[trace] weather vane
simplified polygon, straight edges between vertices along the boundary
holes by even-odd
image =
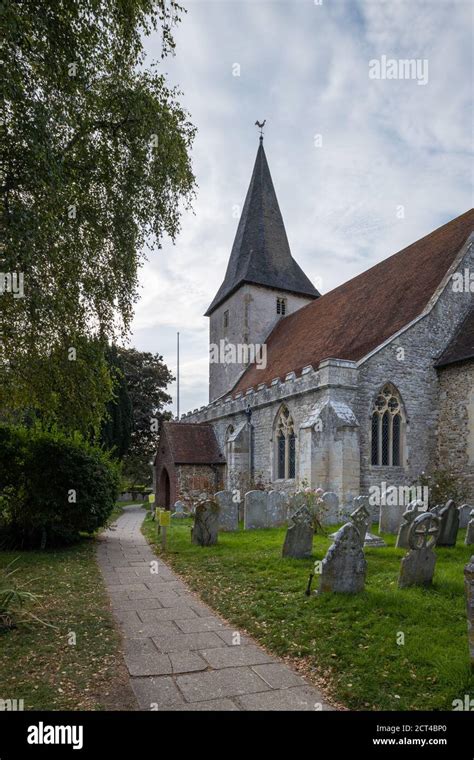
[[[262,122],[256,121],[255,124],[260,130],[260,141],[264,140],[263,139],[263,129],[265,125],[266,121],[266,119]]]

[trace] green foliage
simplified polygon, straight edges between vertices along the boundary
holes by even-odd
[[[173,2],[149,0],[29,0],[20,3],[9,0],[2,4],[3,76],[2,166],[1,203],[5,229],[2,271],[24,274],[24,297],[16,298],[9,292],[1,297],[0,408],[26,408],[33,397],[35,407],[56,414],[66,406],[66,388],[73,386],[73,398],[82,409],[90,408],[94,425],[101,416],[100,378],[104,364],[84,361],[91,371],[74,378],[64,352],[69,345],[79,349],[78,340],[100,337],[101,342],[127,332],[137,296],[137,269],[144,260],[146,247],[159,250],[164,235],[176,239],[181,212],[192,200],[195,182],[188,156],[195,131],[179,102],[179,92],[169,88],[156,65],[144,66],[143,38],[154,30],[162,30],[162,56],[174,48],[171,30],[182,10]],[[48,387],[47,372],[53,373],[54,388]]]
[[[156,451],[161,420],[170,418],[170,413],[162,411],[165,404],[170,403],[172,399],[166,392],[166,387],[174,378],[160,355],[131,349],[119,348],[118,353],[121,360],[133,409],[133,426],[130,445],[123,463],[125,477],[133,484],[138,483],[150,484],[151,472],[150,464]]]
[[[430,507],[445,503],[452,498],[458,507],[466,500],[467,494],[465,487],[456,475],[442,469],[438,469],[428,473],[422,473],[415,485],[428,488],[429,500]]]
[[[102,424],[100,440],[103,446],[114,454],[118,459],[122,459],[129,448],[133,421],[132,412],[132,406],[122,360],[118,353],[116,346],[112,345],[107,352],[107,357],[111,374],[114,380],[114,395],[107,405],[106,414]]]
[[[81,533],[91,533],[105,524],[114,507],[119,485],[119,471],[117,466],[103,450],[86,442],[79,434],[69,437],[55,430],[45,432],[37,427],[31,429],[10,427],[0,424],[0,493],[2,497],[0,519],[0,539],[23,548],[46,547],[74,542],[80,538]]]

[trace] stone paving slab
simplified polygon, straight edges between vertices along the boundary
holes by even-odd
[[[331,710],[319,691],[308,683],[285,664],[268,654],[247,636],[241,634],[199,600],[189,588],[152,550],[139,529],[146,513],[140,506],[126,507],[114,526],[104,533],[98,547],[97,557],[111,601],[112,610],[123,636],[124,659],[129,672],[131,685],[140,709],[155,711],[186,711]]]

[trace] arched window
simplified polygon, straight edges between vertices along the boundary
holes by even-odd
[[[276,422],[276,460],[275,475],[277,479],[294,479],[296,476],[296,437],[294,431],[294,426],[292,418],[287,407],[283,406],[279,412]]]
[[[371,421],[371,464],[381,466],[402,466],[404,416],[402,402],[400,395],[394,386],[390,383],[385,385],[375,399]]]

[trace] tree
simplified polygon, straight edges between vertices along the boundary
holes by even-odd
[[[118,459],[122,459],[128,450],[130,445],[133,422],[132,406],[122,360],[115,345],[107,349],[107,358],[111,374],[114,379],[114,392],[113,397],[107,405],[106,414],[102,423],[101,436],[101,443],[107,450],[111,450]]]
[[[126,378],[128,391],[132,402],[133,414],[133,427],[129,449],[123,460],[124,475],[134,484],[150,483],[151,478],[150,464],[156,451],[161,421],[171,417],[170,412],[164,412],[162,408],[172,400],[166,390],[167,385],[175,379],[158,353],[141,352],[134,349],[119,348],[118,352],[123,362],[123,370]]]
[[[71,368],[62,359],[75,340],[98,339],[104,350],[108,340],[127,333],[137,295],[137,271],[147,249],[160,248],[164,234],[175,240],[182,209],[189,207],[196,185],[188,157],[195,130],[178,101],[179,92],[168,87],[156,64],[144,67],[143,36],[161,28],[162,57],[173,51],[172,27],[179,21],[182,9],[168,0],[36,0],[5,0],[2,6],[4,83],[3,94],[1,209],[6,234],[0,270],[8,276],[0,284],[2,290],[13,291],[12,276],[24,277],[24,295],[7,291],[0,296],[0,368],[3,372],[0,405],[27,405],[33,388],[39,407],[46,408],[52,398],[47,386],[37,386],[34,368],[45,361],[51,365],[60,356],[55,372],[66,371],[65,386]],[[96,425],[103,415],[97,385],[90,384]]]

